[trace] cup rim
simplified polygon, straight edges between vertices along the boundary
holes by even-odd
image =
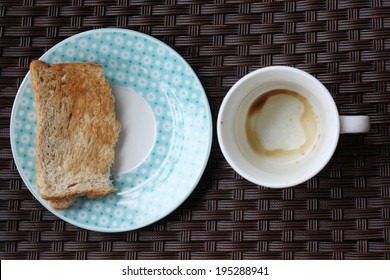
[[[224,98],[220,107],[217,120],[217,135],[219,144],[224,157],[234,170],[241,176],[251,182],[265,187],[276,188],[284,188],[298,185],[308,180],[316,175],[326,166],[333,155],[338,143],[340,130],[339,114],[333,98],[326,87],[316,78],[310,74],[297,68],[286,66],[268,66],[255,70],[239,79],[230,89]],[[326,156],[322,158],[315,171],[308,174],[303,174],[295,180],[290,182],[276,181],[271,182],[258,177],[252,176],[248,171],[244,170],[235,157],[227,143],[224,134],[225,127],[230,123],[226,124],[226,114],[236,114],[236,112],[227,111],[230,104],[233,96],[237,96],[236,92],[239,87],[246,83],[251,79],[268,71],[285,71],[294,72],[313,82],[321,88],[321,91],[328,103],[327,113],[332,114],[333,121],[332,126],[332,132],[329,141]],[[239,103],[234,106],[238,107],[242,101],[250,93],[241,94],[241,97],[238,99]],[[234,147],[235,150],[240,148]],[[237,142],[233,145],[237,146]]]

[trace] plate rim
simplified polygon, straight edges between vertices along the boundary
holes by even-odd
[[[136,226],[130,226],[123,228],[117,228],[115,229],[92,226],[75,221],[62,215],[61,216],[62,210],[56,210],[50,207],[46,200],[42,199],[37,191],[35,194],[31,189],[31,185],[22,172],[24,169],[18,164],[15,139],[13,136],[14,124],[16,108],[21,95],[20,93],[21,89],[25,87],[31,76],[30,69],[26,74],[18,88],[12,107],[10,119],[10,137],[11,151],[13,156],[13,160],[15,164],[19,174],[27,188],[34,198],[38,200],[40,204],[44,207],[51,213],[62,220],[80,228],[97,232],[103,232],[112,233],[132,231],[143,228],[163,219],[171,214],[175,210],[183,204],[193,192],[198,185],[205,171],[210,157],[213,138],[213,123],[211,111],[206,92],[197,74],[184,58],[174,49],[162,41],[152,36],[135,30],[122,28],[110,27],[108,28],[98,28],[85,31],[69,36],[51,47],[41,55],[38,59],[44,61],[55,50],[68,42],[84,35],[92,34],[96,32],[110,33],[117,32],[123,32],[128,34],[126,35],[135,35],[148,40],[163,47],[168,50],[174,53],[190,71],[196,82],[198,82],[206,100],[205,105],[205,113],[208,117],[209,126],[207,147],[204,154],[205,158],[199,170],[198,175],[192,186],[184,193],[181,200],[171,204],[172,206],[168,208],[166,212],[155,218]]]

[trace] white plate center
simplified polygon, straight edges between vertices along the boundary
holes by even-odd
[[[154,145],[156,138],[156,121],[152,109],[146,100],[132,89],[118,86],[112,86],[113,93],[115,98],[115,106],[117,117],[121,124],[121,130],[118,142],[115,149],[115,158],[112,170],[112,174],[117,175],[127,172],[139,166],[149,155]]]

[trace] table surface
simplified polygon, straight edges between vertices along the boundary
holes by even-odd
[[[347,0],[309,1],[243,1],[229,0],[201,1],[178,0],[152,1],[38,0],[0,1],[0,259],[390,259],[390,0],[355,1]],[[335,153],[328,165],[314,178],[296,187],[285,189],[269,189],[252,184],[241,177],[230,167],[221,152],[215,133],[207,167],[196,189],[183,204],[167,217],[142,229],[120,233],[101,233],[81,229],[59,219],[43,207],[31,194],[21,179],[12,157],[9,136],[9,124],[12,107],[19,85],[27,72],[31,60],[36,59],[51,47],[65,38],[83,31],[104,27],[121,27],[146,33],[166,43],[183,56],[196,72],[205,88],[211,109],[214,127],[220,105],[229,88],[241,77],[256,69],[272,65],[289,65],[306,71],[317,77],[331,92],[342,115],[370,115],[372,125],[370,133],[362,135],[342,135]]]

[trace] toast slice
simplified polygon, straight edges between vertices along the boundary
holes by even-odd
[[[37,60],[30,63],[31,79],[35,99],[37,114],[36,163],[36,178],[42,198],[49,200],[52,207],[63,209],[70,206],[77,196],[86,195],[91,198],[104,196],[116,190],[109,177],[110,168],[114,160],[114,148],[119,136],[120,125],[116,118],[114,107],[114,100],[109,83],[105,78],[102,65],[87,63],[69,63],[49,65],[41,61]]]

